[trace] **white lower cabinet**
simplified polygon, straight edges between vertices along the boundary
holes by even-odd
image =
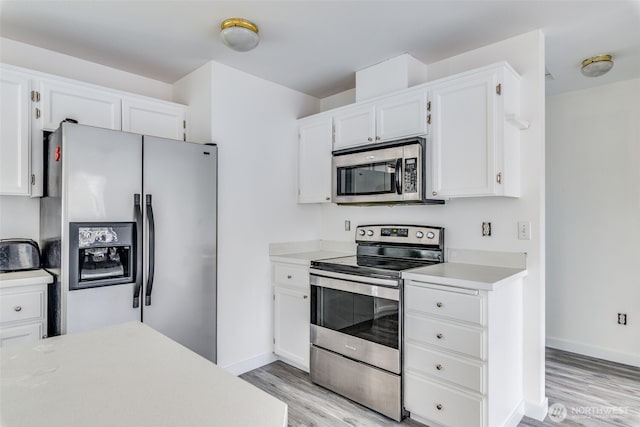
[[[310,295],[309,288],[309,276],[308,267],[301,265],[273,262],[274,302],[274,353],[284,361],[308,372],[309,368]]]
[[[515,281],[492,291],[487,291],[437,285],[411,280],[407,280],[404,287],[405,315],[404,342],[404,405],[413,418],[428,425],[436,424],[453,427],[496,427],[508,425],[522,416],[518,413],[522,399],[522,281]]]
[[[47,325],[47,283],[35,283],[31,284],[23,282],[13,287],[10,283],[2,283],[0,290],[0,347],[12,344],[34,341],[46,337]]]

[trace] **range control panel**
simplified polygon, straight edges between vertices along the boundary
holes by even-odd
[[[440,245],[443,238],[444,229],[440,227],[405,225],[365,225],[356,227],[356,242],[374,242],[412,244],[421,245]]]

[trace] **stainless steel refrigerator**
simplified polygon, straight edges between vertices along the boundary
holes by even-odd
[[[40,241],[44,266],[57,277],[49,292],[49,335],[72,333],[129,321],[139,320],[212,361],[216,362],[216,339],[217,147],[122,132],[63,122],[58,130],[50,135],[45,142],[45,194],[41,201]]]

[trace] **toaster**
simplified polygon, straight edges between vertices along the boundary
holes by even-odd
[[[38,245],[35,241],[27,239],[0,239],[0,273],[38,269],[40,268],[40,251]]]

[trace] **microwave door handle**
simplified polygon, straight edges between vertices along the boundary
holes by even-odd
[[[151,305],[151,295],[153,287],[155,264],[155,224],[152,203],[152,195],[148,194],[146,197],[146,201],[147,217],[149,225],[149,245],[148,249],[149,257],[149,263],[146,289],[145,296],[145,306]]]
[[[403,193],[402,186],[402,165],[403,159],[399,157],[396,161],[395,174],[395,182],[396,192],[397,194],[401,194]]]
[[[140,296],[142,285],[142,272],[143,268],[142,249],[142,231],[143,227],[142,220],[141,198],[140,194],[134,194],[135,224],[135,232],[136,236],[135,245],[136,251],[135,255],[136,259],[135,281],[133,299],[133,308],[138,308],[140,303]]]

